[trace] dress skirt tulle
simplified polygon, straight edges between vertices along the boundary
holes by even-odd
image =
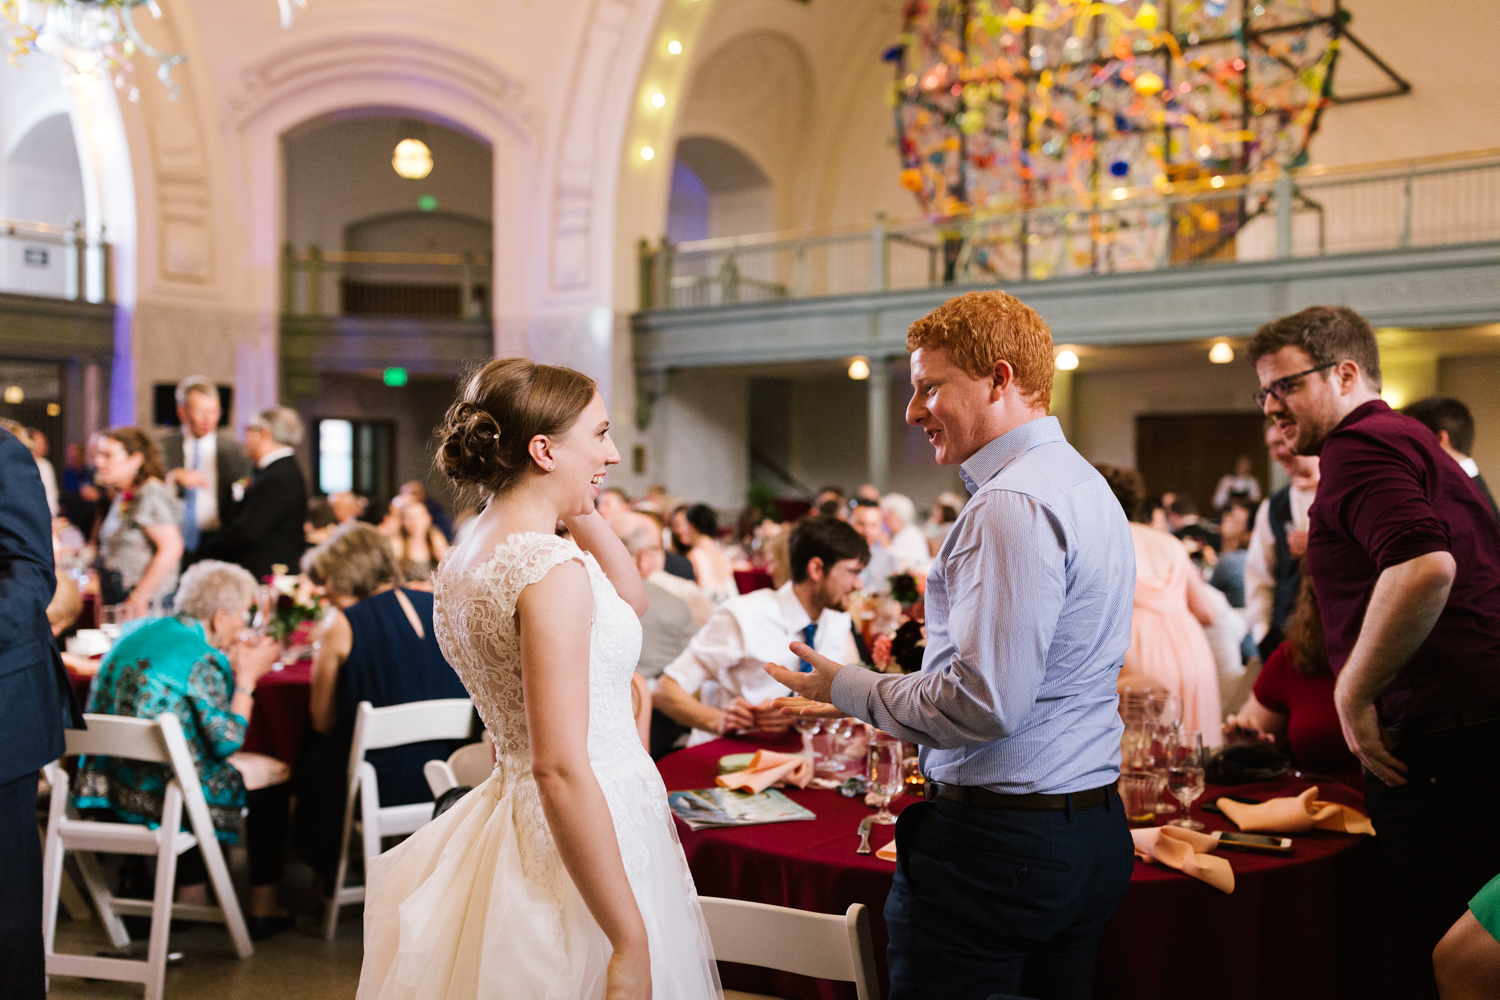
[[[546,831],[535,826],[540,816],[530,775],[507,782],[499,773],[462,798],[453,808],[369,865],[365,911],[365,954],[357,1000],[488,1000],[502,998],[568,1000],[603,997],[610,946],[561,864]],[[633,841],[647,850],[643,877],[631,879],[649,935],[654,1000],[700,1000],[721,995],[702,917],[689,881],[682,878],[681,850],[669,815]]]

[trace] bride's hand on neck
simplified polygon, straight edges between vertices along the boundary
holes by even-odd
[[[639,616],[647,610],[648,602],[643,582],[636,567],[635,561],[601,515],[592,508],[588,513],[562,518],[562,522],[580,548],[591,553],[609,578],[620,597],[626,601]]]

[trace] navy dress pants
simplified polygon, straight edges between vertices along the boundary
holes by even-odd
[[[37,772],[0,784],[0,900],[0,996],[17,1000],[40,1000],[44,995],[44,967],[42,925],[42,861],[36,811],[38,783]]]
[[[1091,809],[1041,812],[983,809],[942,801],[915,803],[902,811],[897,825],[898,867],[885,909],[889,938],[890,1000],[942,997],[946,1000],[987,1000],[997,994],[1049,1000],[1087,1000],[1092,994],[1094,956],[1103,928],[1126,894],[1133,870],[1133,845],[1119,795],[1111,787],[1105,804]]]

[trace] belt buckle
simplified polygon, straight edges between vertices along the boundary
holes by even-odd
[[[939,790],[940,783],[929,779],[923,786],[923,797],[924,801],[930,801],[937,798]]]

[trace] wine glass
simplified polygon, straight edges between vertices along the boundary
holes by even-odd
[[[903,792],[905,778],[903,760],[902,743],[889,735],[876,730],[870,739],[868,759],[868,792],[879,802],[879,810],[871,821],[876,824],[888,825],[896,823],[896,816],[889,811],[889,803]]]
[[[1203,794],[1205,787],[1205,754],[1201,733],[1194,731],[1179,731],[1172,734],[1166,743],[1165,758],[1168,788],[1182,805],[1182,818],[1171,821],[1170,825],[1195,830],[1204,830],[1204,824],[1191,818],[1189,814],[1191,803]]]

